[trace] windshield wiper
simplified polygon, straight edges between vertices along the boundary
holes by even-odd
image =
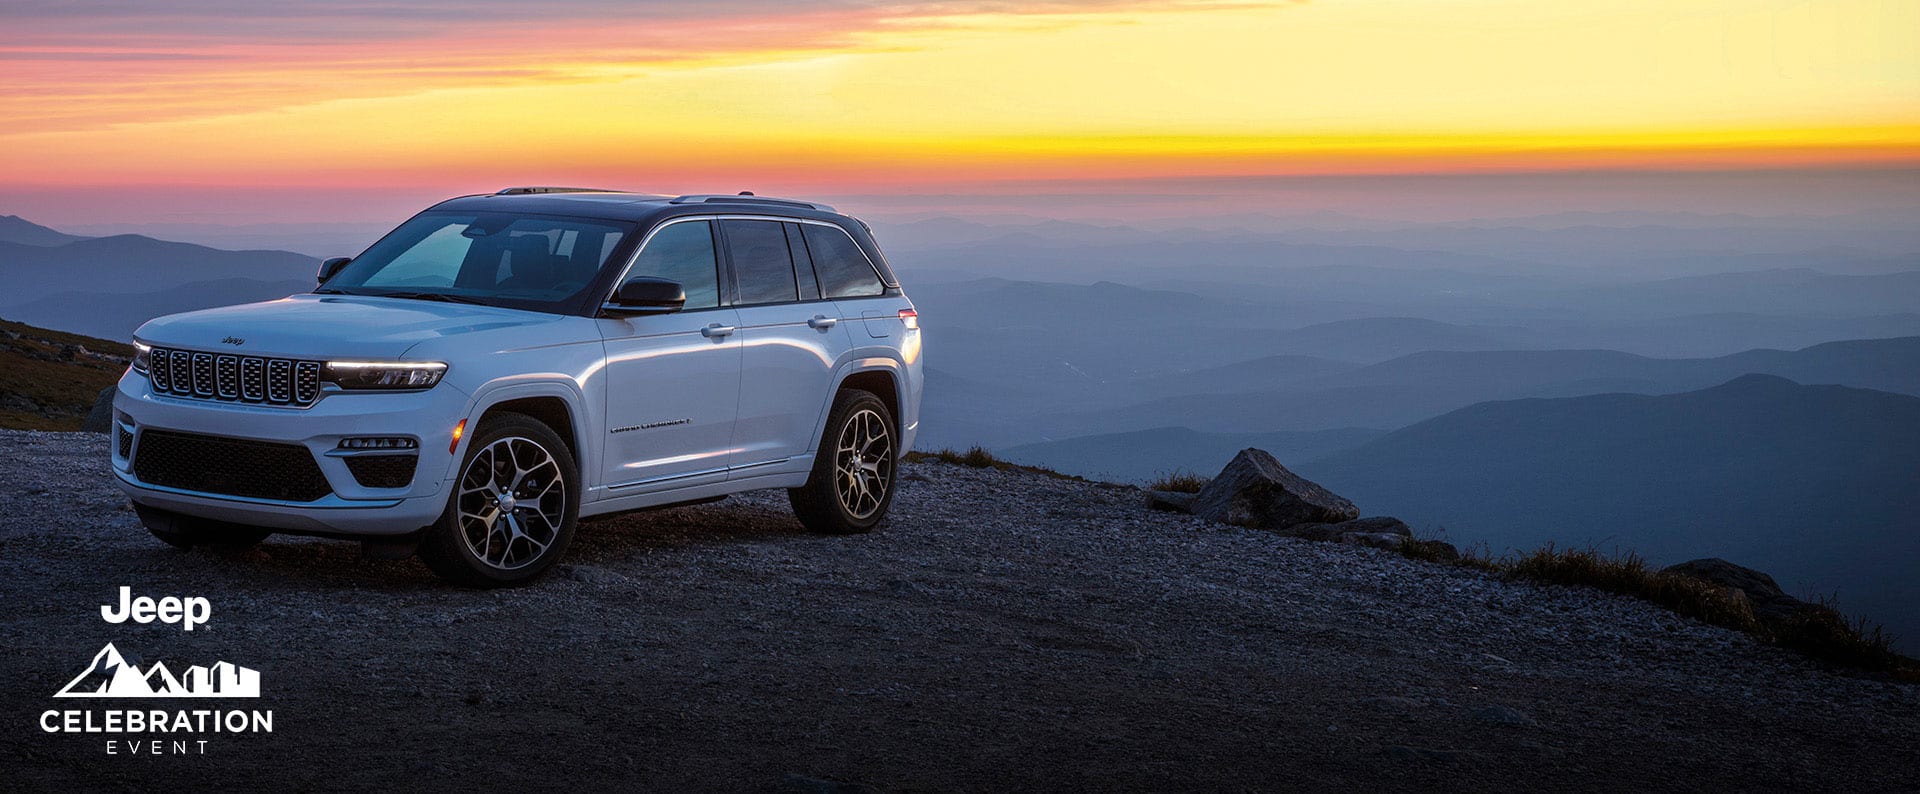
[[[435,301],[476,305],[492,305],[483,301],[459,295],[444,293],[420,292],[387,292],[383,293],[362,293],[368,296]]]

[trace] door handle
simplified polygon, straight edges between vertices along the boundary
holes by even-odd
[[[807,325],[812,328],[819,329],[824,329],[832,327],[839,321],[835,318],[828,317],[824,315],[817,315],[807,321]]]
[[[715,323],[704,327],[701,330],[702,335],[709,338],[721,338],[727,336],[735,331],[735,327],[731,326]]]

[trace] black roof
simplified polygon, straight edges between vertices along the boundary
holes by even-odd
[[[748,195],[693,195],[673,197],[662,195],[579,188],[527,187],[506,189],[497,193],[466,196],[445,200],[427,211],[494,212],[553,215],[632,222],[643,232],[661,221],[683,215],[764,215],[824,221],[841,227],[871,259],[887,287],[896,288],[900,284],[865,223],[820,204],[798,200]]]
[[[430,209],[445,211],[497,211],[536,214],[561,214],[579,217],[630,221],[644,224],[676,215],[723,213],[742,214],[766,214],[817,219],[858,227],[863,224],[824,205],[799,200],[754,196],[696,195],[679,197],[642,193],[564,188],[511,188],[498,193],[464,196],[441,202]]]

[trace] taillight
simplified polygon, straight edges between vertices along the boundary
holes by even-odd
[[[910,308],[899,310],[898,315],[907,330],[918,330],[917,310]]]

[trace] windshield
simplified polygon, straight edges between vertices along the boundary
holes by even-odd
[[[612,221],[501,213],[426,213],[412,218],[347,265],[316,292],[478,303],[549,312],[563,311],[587,289],[608,257],[632,227]]]

